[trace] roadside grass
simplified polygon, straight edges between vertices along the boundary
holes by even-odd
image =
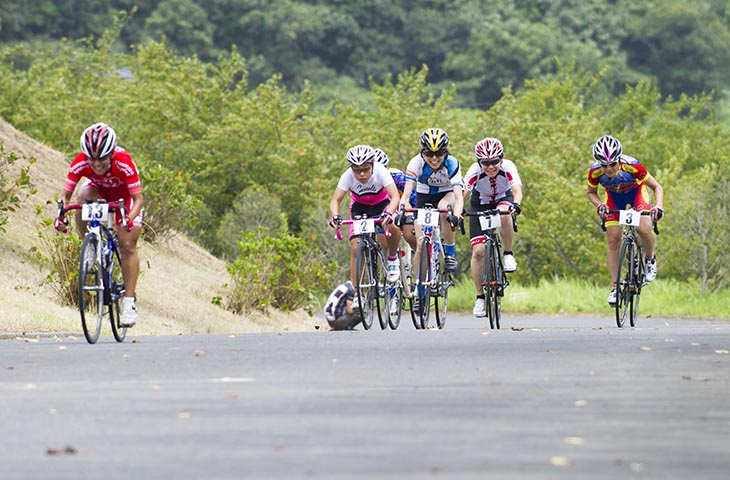
[[[502,311],[512,314],[530,314],[534,313],[551,314],[605,314],[610,309],[605,300],[611,288],[607,285],[596,285],[592,283],[575,279],[555,279],[541,281],[537,286],[523,286],[513,283],[506,290],[502,303]],[[699,286],[670,280],[658,279],[643,288],[640,300],[640,316],[669,317],[706,318],[725,320],[730,317],[730,290],[704,294],[700,292]],[[456,311],[471,311],[475,296],[473,284],[469,278],[463,277],[449,291],[449,309]]]

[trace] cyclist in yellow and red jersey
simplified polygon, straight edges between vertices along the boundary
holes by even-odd
[[[375,151],[376,155],[376,162],[381,164],[387,168],[393,179],[399,192],[402,197],[406,181],[406,174],[400,169],[389,167],[389,156],[382,150],[376,147]],[[404,220],[404,224],[402,229],[403,237],[408,243],[412,250],[416,250],[416,244],[415,229],[413,225],[413,214],[407,214]],[[416,192],[414,188],[411,194],[409,203],[411,207],[415,207],[416,201]]]
[[[663,188],[635,158],[622,153],[622,146],[619,140],[609,135],[604,135],[597,140],[593,147],[593,155],[595,162],[589,169],[587,194],[590,202],[596,207],[598,215],[605,218],[607,242],[607,263],[612,282],[615,282],[618,269],[621,230],[616,213],[607,213],[608,211],[625,209],[627,205],[638,211],[651,211],[651,218],[642,216],[640,224],[637,228],[646,257],[645,264],[646,281],[650,282],[656,277],[657,269],[655,251],[655,238],[651,227],[652,220],[659,221],[663,215]],[[616,288],[615,283],[607,299],[610,306],[614,307],[616,303]],[[605,204],[598,195],[599,185],[605,189],[606,195]],[[649,196],[648,189],[652,190],[655,202],[653,208]]]
[[[143,202],[142,189],[138,169],[128,152],[117,144],[117,135],[111,127],[104,123],[96,123],[85,129],[80,138],[81,152],[74,158],[69,167],[61,196],[64,206],[69,205],[73,193],[83,177],[88,180],[80,186],[77,196],[77,203],[84,203],[88,200],[95,201],[101,198],[111,203],[123,198],[129,219],[123,226],[121,215],[116,214],[116,221],[123,277],[126,292],[122,302],[122,314],[120,320],[122,326],[131,327],[136,323],[137,315],[135,292],[139,268],[139,261],[137,247],[143,216]],[[77,209],[75,217],[76,226],[81,236],[85,235],[86,223],[81,220],[81,211]],[[65,233],[68,219],[62,218],[55,221],[54,228]]]

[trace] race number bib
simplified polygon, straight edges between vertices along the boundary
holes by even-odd
[[[416,224],[421,226],[425,226],[438,227],[439,223],[440,216],[438,211],[427,209],[418,209],[417,214],[416,220]]]
[[[375,223],[374,219],[361,219],[357,220],[352,224],[354,233],[357,235],[367,234],[375,232]]]
[[[641,212],[631,209],[627,210],[619,210],[619,224],[626,226],[639,226],[641,216]]]
[[[479,220],[480,224],[482,230],[489,230],[498,228],[501,224],[500,215],[498,214],[479,216]]]
[[[97,220],[101,222],[106,221],[109,217],[109,208],[108,204],[104,203],[94,203],[90,204],[82,204],[82,220],[87,221]]]

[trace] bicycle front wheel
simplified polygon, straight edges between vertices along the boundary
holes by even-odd
[[[500,329],[501,303],[501,280],[499,258],[499,254],[495,245],[491,244],[488,246],[485,258],[485,297],[487,304],[487,315],[488,315],[491,329]]]
[[[370,263],[371,259],[370,250],[365,240],[361,238],[358,244],[356,252],[356,283],[355,287],[356,293],[356,297],[359,301],[359,317],[364,329],[367,330],[372,326],[374,313],[373,306],[376,290],[376,283],[373,277],[373,269]]]
[[[431,243],[428,237],[423,237],[421,245],[421,253],[416,275],[416,288],[415,297],[419,302],[419,307],[418,311],[411,311],[414,318],[414,323],[417,322],[421,329],[427,329],[428,325],[430,313],[430,306],[432,285],[431,264]]]
[[[381,250],[379,248],[371,250],[372,254],[371,264],[373,269],[375,281],[376,282],[374,304],[375,302],[379,322],[381,329],[384,330],[388,328],[388,324],[389,316],[388,312],[389,304],[389,287],[386,280],[386,262]]]
[[[98,237],[88,232],[84,238],[81,247],[78,278],[78,285],[79,307],[83,331],[85,337],[89,344],[94,344],[98,340],[105,311],[104,298],[104,285],[102,268],[97,259],[97,251],[99,247]]]
[[[121,299],[124,297],[125,289],[121,272],[121,261],[119,252],[115,250],[110,264],[104,278],[111,279],[111,283],[108,289],[109,303],[109,314],[112,331],[114,337],[117,342],[123,342],[127,333],[127,327],[120,324],[121,312]]]
[[[630,313],[629,318],[631,327],[635,327],[638,318],[639,302],[644,279],[644,256],[640,245],[636,250],[635,259],[632,265],[634,266],[633,270],[632,281],[633,287],[632,300],[630,306]]]
[[[616,298],[615,311],[617,326],[622,329],[626,320],[630,313],[629,310],[632,303],[633,297],[631,290],[632,288],[632,267],[635,255],[634,246],[629,240],[622,243],[619,256],[619,261],[616,280]]]
[[[451,282],[449,276],[446,272],[444,262],[438,262],[441,263],[437,278],[437,287],[434,293],[434,308],[437,326],[439,329],[443,329],[446,322],[448,303],[448,290],[451,285]]]

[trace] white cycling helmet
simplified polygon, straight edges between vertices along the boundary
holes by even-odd
[[[90,159],[99,159],[105,157],[114,151],[117,143],[117,137],[115,131],[108,125],[104,123],[96,123],[85,129],[80,138],[80,146],[83,153]]]
[[[375,157],[375,161],[378,163],[382,164],[383,166],[388,167],[389,162],[389,158],[387,154],[382,150],[378,148],[376,148],[375,150],[374,148]]]
[[[347,153],[346,157],[348,162],[352,165],[358,166],[367,163],[373,163],[375,159],[375,150],[371,146],[367,145],[357,145],[350,148]]]
[[[622,153],[622,146],[619,140],[609,135],[604,135],[597,140],[593,147],[593,158],[602,165],[608,165],[614,162],[619,161]]]

